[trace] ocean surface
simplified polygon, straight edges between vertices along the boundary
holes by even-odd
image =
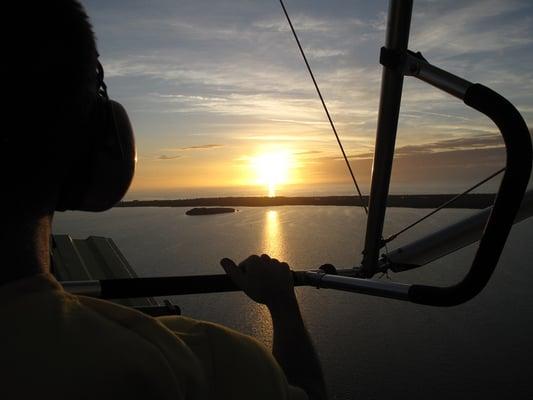
[[[254,185],[223,187],[183,187],[172,189],[165,188],[160,190],[152,189],[136,189],[135,185],[125,196],[125,200],[165,200],[215,197],[268,196],[268,190],[264,185]],[[290,196],[294,197],[303,196],[342,196],[355,194],[353,183],[350,181],[346,183],[323,183],[314,185],[304,184],[296,184],[276,185],[275,196]],[[407,184],[403,183],[398,184],[393,181],[389,189],[390,194],[413,195],[428,194],[461,193],[469,187],[472,183],[458,182],[424,182]],[[476,193],[496,193],[499,186],[499,179],[494,179],[476,189]],[[369,193],[370,189],[367,182],[361,182],[362,193]]]
[[[323,289],[296,288],[303,315],[323,364],[331,399],[451,399],[533,398],[531,383],[533,376],[533,218],[515,225],[496,271],[485,290],[469,303],[453,308],[433,308],[387,299]],[[121,208],[98,214],[72,212],[56,214],[54,233],[67,233],[76,238],[85,238],[91,235],[111,237],[140,276],[162,276],[222,273],[218,263],[223,256],[239,261],[251,254],[267,253],[289,263],[295,270],[315,268],[326,262],[341,267],[350,267],[358,264],[361,258],[366,218],[362,209],[351,207],[290,206],[271,208],[240,208],[237,213],[207,216],[185,216],[186,208]],[[270,347],[272,330],[267,310],[240,293],[174,296],[171,301],[180,306],[184,315],[219,322],[254,336]],[[415,271],[389,275],[393,281],[446,285],[458,281],[468,269],[476,247],[471,246]],[[444,210],[389,245],[390,250],[474,212],[470,210]],[[392,234],[428,211],[417,209],[388,209],[385,234]]]

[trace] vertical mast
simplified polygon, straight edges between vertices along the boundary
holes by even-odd
[[[376,268],[382,243],[382,234],[391,174],[398,120],[403,84],[403,70],[400,62],[400,66],[392,67],[384,66],[383,70],[374,159],[372,171],[372,177],[365,242],[363,262],[360,271],[361,275],[365,277],[372,276]],[[385,49],[394,51],[399,57],[403,56],[407,50],[412,9],[412,0],[391,0],[389,6]]]

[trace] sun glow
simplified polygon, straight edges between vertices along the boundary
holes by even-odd
[[[264,153],[251,158],[251,163],[257,177],[256,182],[262,185],[266,185],[268,190],[268,196],[272,197],[276,196],[276,190],[281,184],[288,183],[290,170],[292,166],[292,156],[290,152],[286,151],[278,151],[274,152]]]

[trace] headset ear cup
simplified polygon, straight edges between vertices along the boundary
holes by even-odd
[[[93,119],[94,125],[90,127],[96,131],[89,132],[90,142],[87,157],[80,157],[70,175],[69,182],[65,185],[58,204],[57,210],[104,211],[111,208],[119,202],[127,192],[134,175],[136,160],[136,155],[133,128],[126,111],[120,103],[110,100],[99,98]]]

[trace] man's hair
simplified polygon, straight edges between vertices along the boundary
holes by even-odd
[[[0,129],[0,176],[6,195],[0,199],[0,208],[24,211],[53,209],[54,205],[49,198],[53,198],[65,178],[60,176],[63,170],[68,171],[72,163],[90,137],[90,130],[84,128],[96,99],[97,87],[97,54],[95,38],[87,16],[81,4],[76,0],[4,0],[0,6],[2,21],[0,25],[0,40],[2,44],[3,61],[0,65],[3,101],[0,110],[2,125]]]
[[[16,100],[5,111],[12,114],[20,106],[29,122],[37,120],[41,131],[46,130],[47,125],[52,125],[68,116],[77,119],[84,116],[90,111],[96,95],[97,85],[97,54],[95,38],[85,10],[77,0],[54,0],[50,1],[36,0],[7,0],[1,6],[3,19],[0,29],[2,39],[5,43],[3,53],[6,61],[2,68],[4,85],[4,95]]]

